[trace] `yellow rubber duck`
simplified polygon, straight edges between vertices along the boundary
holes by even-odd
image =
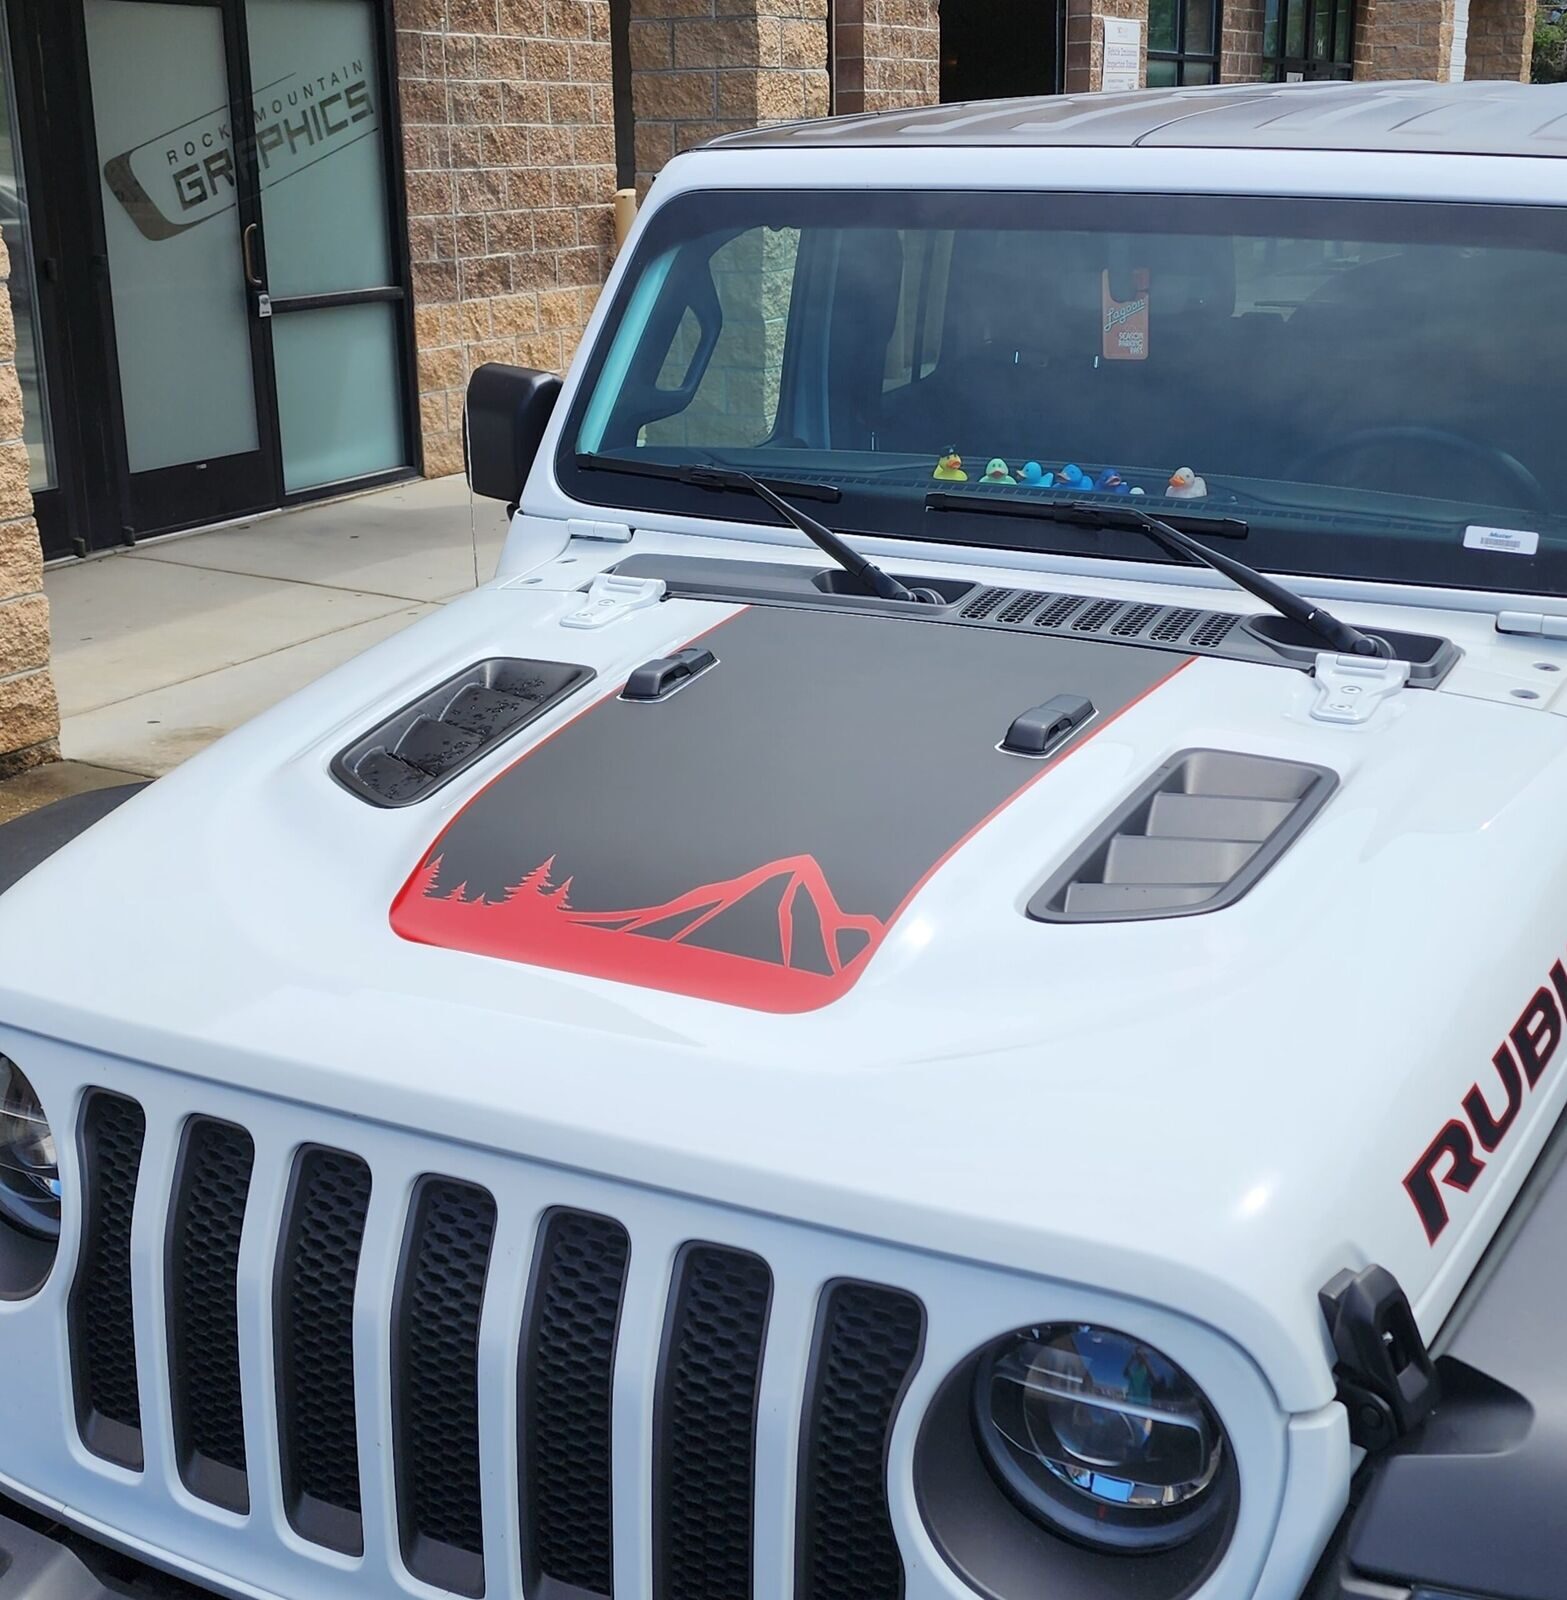
[[[938,460],[932,476],[935,480],[950,481],[968,481],[968,474],[963,470],[961,457],[954,451],[949,450]]]

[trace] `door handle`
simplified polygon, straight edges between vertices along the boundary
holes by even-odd
[[[242,250],[244,271],[247,284],[251,287],[261,289],[265,286],[256,264],[255,255],[255,245],[259,232],[259,223],[253,222],[245,226],[242,233]]]

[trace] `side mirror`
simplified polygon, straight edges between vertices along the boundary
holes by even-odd
[[[558,375],[493,362],[478,367],[470,378],[466,395],[464,441],[466,475],[473,493],[515,506],[519,501],[562,387]]]

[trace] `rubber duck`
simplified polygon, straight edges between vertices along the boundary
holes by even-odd
[[[1062,487],[1078,490],[1091,490],[1094,486],[1093,479],[1077,465],[1068,463],[1056,475],[1057,483]]]
[[[948,450],[938,461],[932,475],[935,480],[964,482],[968,480],[968,474],[963,470],[961,457],[954,450]]]
[[[1037,461],[1030,461],[1024,464],[1019,482],[1027,486],[1041,488],[1049,488],[1054,482],[1054,474],[1045,471]]]
[[[1192,499],[1207,497],[1207,487],[1204,479],[1196,474],[1190,467],[1180,467],[1169,479],[1166,491],[1167,498]]]
[[[1002,458],[993,458],[988,462],[982,481],[987,483],[998,484],[1015,484],[1017,480],[1011,473],[1007,463]]]
[[[1094,482],[1095,492],[1125,495],[1131,492],[1130,487],[1115,469],[1106,468],[1098,474]]]

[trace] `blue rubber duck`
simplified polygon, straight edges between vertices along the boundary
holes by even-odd
[[[1044,471],[1039,462],[1030,460],[1024,464],[1019,481],[1026,486],[1041,488],[1048,488],[1054,483],[1054,474]]]
[[[1056,476],[1059,485],[1066,488],[1084,491],[1091,490],[1094,486],[1093,481],[1078,465],[1069,463],[1063,467]]]
[[[1110,468],[1106,468],[1097,475],[1093,486],[1096,492],[1126,495],[1132,490],[1118,472]]]

